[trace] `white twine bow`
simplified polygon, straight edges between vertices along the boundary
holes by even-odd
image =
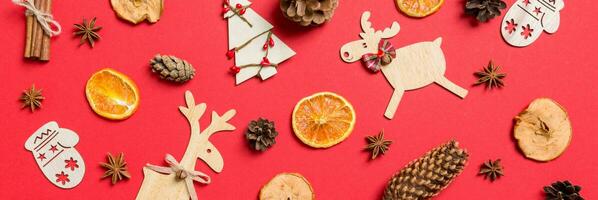
[[[12,2],[16,5],[24,7],[27,9],[25,13],[26,16],[34,16],[41,26],[44,31],[44,33],[50,36],[50,37],[55,36],[61,33],[61,28],[60,24],[56,21],[54,20],[52,15],[44,12],[35,7],[31,0],[12,0]],[[56,27],[56,31],[52,29],[51,25],[55,25],[53,26]]]
[[[193,184],[193,180],[204,184],[208,184],[212,181],[209,176],[201,172],[197,171],[189,171],[183,168],[173,156],[169,154],[166,154],[165,161],[171,166],[169,167],[158,166],[149,164],[145,165],[150,169],[159,173],[166,174],[173,174],[174,172],[176,178],[181,179],[185,181],[188,192],[192,200],[198,200]]]

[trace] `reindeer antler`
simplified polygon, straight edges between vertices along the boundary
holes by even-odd
[[[202,135],[206,134],[207,138],[208,137],[217,132],[224,131],[231,131],[237,129],[232,125],[227,122],[236,114],[236,110],[232,109],[231,109],[221,116],[219,116],[214,110],[212,113],[212,120],[210,124],[206,129],[202,131]]]
[[[390,38],[396,35],[400,30],[400,26],[397,21],[393,22],[390,28],[386,28],[382,31],[377,31],[376,34],[377,34],[381,37],[379,38]]]
[[[379,37],[382,38],[390,38],[396,35],[400,31],[400,27],[398,23],[396,21],[392,23],[391,27],[390,28],[386,28],[382,31],[378,30],[377,32],[372,26],[372,24],[369,20],[371,14],[369,11],[365,11],[362,15],[361,20],[361,25],[363,32],[364,33],[360,34],[362,38],[366,38],[368,34],[374,34]]]
[[[226,112],[224,115],[220,116],[214,111],[212,113],[212,120],[209,126],[204,130],[200,132],[199,124],[198,120],[202,117],[205,112],[206,108],[206,103],[201,103],[196,105],[193,95],[190,91],[186,91],[185,96],[187,107],[179,106],[180,111],[188,120],[190,124],[192,129],[192,133],[196,133],[207,134],[206,137],[207,138],[215,132],[235,130],[235,127],[227,122],[236,114],[236,110],[232,109]]]
[[[361,26],[364,33],[374,33],[375,31],[372,26],[371,21],[370,23],[369,18],[371,14],[369,11],[366,11],[362,14],[361,19]]]
[[[198,120],[202,117],[205,112],[206,108],[206,104],[205,103],[201,103],[196,105],[195,102],[193,95],[190,91],[186,91],[185,96],[187,107],[179,106],[179,109],[182,114],[186,117],[192,129],[192,133],[199,133],[200,131],[200,125]]]

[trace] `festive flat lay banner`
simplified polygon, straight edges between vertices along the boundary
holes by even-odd
[[[51,17],[62,26],[62,34],[49,38],[50,61],[41,62],[23,58],[27,48],[27,17],[24,8],[7,1],[0,5],[3,14],[1,42],[3,82],[0,86],[0,125],[3,131],[0,147],[5,162],[1,166],[0,199],[134,199],[155,192],[177,190],[176,195],[186,198],[194,194],[201,200],[226,200],[249,199],[282,194],[279,189],[289,180],[304,197],[320,199],[380,199],[403,194],[391,187],[409,185],[399,180],[401,176],[427,181],[429,177],[395,173],[411,170],[426,170],[408,162],[427,163],[424,159],[455,158],[454,169],[446,174],[448,182],[438,183],[446,189],[422,191],[422,195],[437,195],[434,199],[490,199],[545,199],[543,187],[565,179],[583,188],[580,192],[585,199],[598,199],[598,161],[593,153],[598,145],[596,118],[598,114],[597,69],[598,58],[596,1],[531,0],[526,11],[533,12],[538,6],[544,18],[528,19],[529,13],[513,13],[525,0],[504,0],[505,5],[492,5],[501,13],[490,13],[476,5],[470,5],[474,14],[465,14],[465,1],[445,1],[440,8],[423,13],[411,10],[409,6],[396,6],[397,1],[345,0],[328,0],[319,7],[310,4],[303,7],[275,1],[252,0],[244,15],[259,29],[231,29],[234,18],[223,18],[223,1],[154,1],[146,17],[123,12],[111,4],[128,1],[94,1],[52,0]],[[385,77],[386,62],[406,62],[402,49],[423,43],[443,57],[443,76],[468,93],[463,99],[438,84],[425,84],[418,90],[405,91],[391,121],[384,116],[395,89]],[[401,28],[392,38],[359,45],[373,51],[363,52],[370,59],[364,64],[359,54],[353,63],[344,63],[340,49],[347,43],[362,39],[361,19],[364,11],[369,11],[372,30],[394,32],[393,23]],[[237,129],[227,132],[220,132],[201,142],[190,142],[191,134],[210,130],[209,125],[215,119],[212,110]],[[234,74],[230,68],[241,63],[262,63],[265,43],[270,51],[269,62],[279,64],[273,76],[245,68]],[[198,108],[204,102],[208,105],[203,117],[193,120],[202,126],[196,132],[180,109],[189,106],[185,92],[190,91]],[[250,55],[243,49],[229,60],[226,53],[233,47],[264,32],[250,46],[258,56]],[[301,122],[327,123],[344,128],[312,131],[293,122],[294,115]],[[311,108],[334,108],[327,116],[344,115],[336,121],[322,118],[309,118],[318,111],[303,112]],[[511,42],[528,27],[535,30],[524,41],[535,41],[521,49]],[[55,131],[58,135],[39,150],[29,140]],[[338,131],[338,138],[313,139],[329,130]],[[512,40],[503,36],[507,23],[514,23]],[[162,184],[160,176],[170,184],[161,191],[151,187]],[[238,86],[237,79],[243,70],[251,71]],[[425,155],[443,146],[450,152]],[[109,169],[122,169],[126,162],[126,173],[110,173]],[[553,11],[546,2],[564,6]],[[122,100],[111,105],[105,96]],[[265,138],[263,130],[277,132]],[[278,60],[271,53],[281,49]],[[216,151],[222,159],[211,160]],[[229,1],[249,5],[246,0]],[[381,70],[374,74],[367,66]],[[269,35],[275,45],[269,46]]]

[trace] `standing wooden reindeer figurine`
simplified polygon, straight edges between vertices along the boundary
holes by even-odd
[[[375,31],[369,22],[370,12],[367,11],[362,14],[361,19],[362,33],[360,33],[361,40],[352,41],[342,46],[340,51],[342,60],[346,62],[354,62],[361,59],[368,69],[374,72],[382,71],[387,80],[394,89],[391,99],[385,112],[385,116],[390,119],[393,118],[404,91],[417,89],[435,82],[463,99],[467,95],[468,91],[453,83],[444,76],[446,65],[444,55],[440,47],[442,39],[440,37],[431,42],[422,42],[410,45],[402,48],[396,49],[385,39],[390,38],[398,34],[400,27],[397,22],[393,22],[392,26],[381,31]]]
[[[205,130],[201,131],[199,121],[206,109],[206,103],[201,103],[196,105],[193,96],[190,91],[186,91],[185,95],[187,107],[180,106],[179,110],[187,119],[191,128],[191,135],[189,143],[180,164],[171,154],[166,154],[166,161],[170,166],[164,167],[148,164],[143,170],[145,176],[140,190],[136,199],[141,200],[152,199],[161,200],[168,199],[189,200],[187,199],[197,200],[197,196],[192,182],[195,181],[206,184],[210,184],[210,177],[203,173],[194,170],[197,158],[203,160],[213,170],[218,173],[222,171],[224,162],[222,157],[217,149],[208,139],[212,134],[222,131],[230,131],[235,130],[235,127],[227,122],[237,113],[234,109],[227,111],[224,115],[220,116],[214,111],[212,113],[212,120],[209,126]]]

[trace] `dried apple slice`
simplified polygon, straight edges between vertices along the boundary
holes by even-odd
[[[311,200],[315,199],[314,193],[312,188],[308,181],[301,175],[297,173],[282,173],[277,175],[265,185],[261,189],[259,197],[260,200]]]
[[[572,136],[572,127],[567,113],[563,107],[553,100],[548,98],[538,98],[531,102],[528,108],[515,117],[516,122],[514,128],[514,136],[517,141],[520,148],[527,158],[539,161],[549,161],[554,159],[561,155],[566,149],[570,143]]]
[[[134,24],[136,24],[147,19],[149,22],[154,23],[158,21],[161,15],[163,10],[164,4],[163,0],[110,0],[113,10],[116,12],[117,16],[121,18]]]

